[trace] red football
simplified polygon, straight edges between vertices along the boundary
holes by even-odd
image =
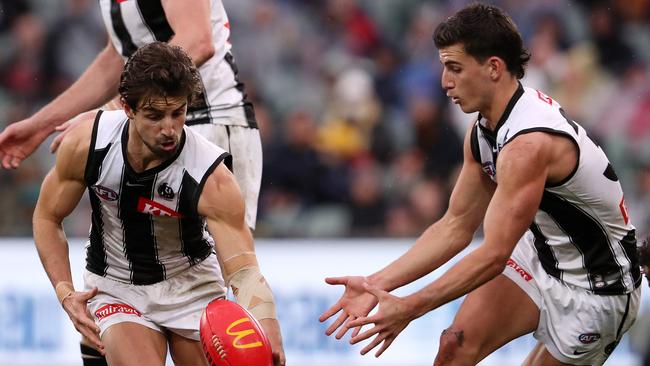
[[[200,330],[201,342],[206,356],[211,366],[273,366],[272,350],[269,342],[260,325],[248,311],[235,302],[217,299],[209,303],[202,315],[200,322]]]

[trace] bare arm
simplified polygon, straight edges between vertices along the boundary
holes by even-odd
[[[84,174],[92,129],[93,118],[88,118],[64,140],[57,156],[56,165],[47,175],[42,185],[38,200],[33,217],[33,231],[36,247],[43,266],[55,290],[57,297],[78,331],[90,339],[93,344],[101,350],[103,346],[98,337],[99,329],[94,322],[87,314],[86,301],[96,294],[96,289],[86,292],[75,292],[72,279],[68,253],[68,243],[62,225],[63,219],[69,215],[77,205],[85,190]]]
[[[275,313],[275,306],[271,290],[266,281],[259,271],[251,232],[245,222],[245,207],[242,195],[234,177],[224,164],[220,164],[207,180],[200,198],[198,208],[200,214],[206,218],[209,230],[215,241],[217,255],[227,284],[232,286],[237,302],[249,310],[260,322],[271,344],[276,365],[284,365],[286,361],[284,354],[280,329]]]
[[[99,107],[116,95],[120,76],[123,66],[123,61],[109,40],[106,47],[99,54],[78,80],[73,83],[68,89],[29,118],[10,124],[0,135],[0,157],[3,169],[17,168],[21,162],[35,151],[38,147],[58,126],[83,112]]]
[[[106,46],[97,56],[91,64],[78,79],[65,91],[31,117],[39,127],[51,133],[55,127],[85,111],[97,108],[108,102],[116,95],[120,76],[124,63],[109,39]]]
[[[212,32],[210,18],[210,4],[209,0],[186,0],[182,1],[172,0],[163,0],[162,5],[168,21],[175,34],[169,43],[180,46],[187,52],[198,67],[211,58],[215,52],[212,36]]]
[[[484,216],[494,190],[494,183],[483,173],[479,163],[475,161],[472,155],[470,145],[471,127],[466,134],[464,145],[464,160],[462,169],[451,196],[448,210],[440,220],[433,224],[420,236],[412,247],[402,256],[380,271],[369,277],[369,282],[379,288],[389,291],[411,282],[429,273],[445,263],[469,245],[475,232]]]
[[[485,239],[481,246],[465,257],[440,278],[428,286],[409,297],[414,302],[417,315],[421,315],[471,291],[495,277],[502,272],[512,251],[533,220],[540,203],[547,178],[552,158],[551,145],[552,137],[543,133],[533,133],[520,136],[507,145],[499,156],[497,167],[499,183],[493,198],[487,210],[485,221]]]

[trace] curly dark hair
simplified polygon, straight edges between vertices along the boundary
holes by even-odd
[[[154,42],[138,49],[127,61],[122,73],[118,91],[120,95],[132,110],[136,110],[151,101],[151,98],[188,97],[188,105],[192,105],[192,103],[202,91],[199,72],[189,56],[178,46],[171,45],[161,42]]]
[[[525,67],[530,58],[530,54],[523,45],[522,37],[513,21],[506,13],[496,6],[474,3],[462,9],[437,26],[433,36],[434,43],[438,49],[462,43],[466,53],[482,63],[489,57],[496,56],[504,60],[509,72],[518,79],[524,78]]]

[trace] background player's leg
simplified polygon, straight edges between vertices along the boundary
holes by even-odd
[[[523,364],[525,366],[568,366],[569,364],[564,363],[557,360],[550,354],[546,348],[543,343],[538,342],[534,349],[531,352],[526,359]]]
[[[186,338],[172,332],[169,332],[169,338],[170,350],[175,366],[189,366],[208,365],[200,342]]]
[[[450,365],[474,365],[498,348],[515,338],[533,331],[537,328],[539,319],[539,310],[535,304],[524,291],[508,278],[502,274],[467,295],[460,308],[450,328],[444,331],[440,338],[440,347],[434,363],[435,366]]]
[[[102,338],[105,347],[108,364],[112,366],[125,366],[129,365],[150,366],[162,366],[165,364],[167,349],[167,339],[164,334],[149,328],[143,325],[131,322],[123,322],[111,326],[103,333]]]
[[[82,336],[82,340],[80,342],[80,347],[83,366],[107,366],[107,362],[105,357],[97,350],[85,336]]]

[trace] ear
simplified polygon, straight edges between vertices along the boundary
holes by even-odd
[[[126,114],[129,119],[134,119],[134,112],[133,110],[128,104],[124,98],[120,98],[120,101],[122,105],[122,107]]]
[[[489,69],[489,73],[491,80],[495,81],[499,80],[502,76],[504,72],[507,72],[507,68],[505,62],[500,58],[495,56],[491,56],[493,57],[488,58],[487,62],[486,62]]]

